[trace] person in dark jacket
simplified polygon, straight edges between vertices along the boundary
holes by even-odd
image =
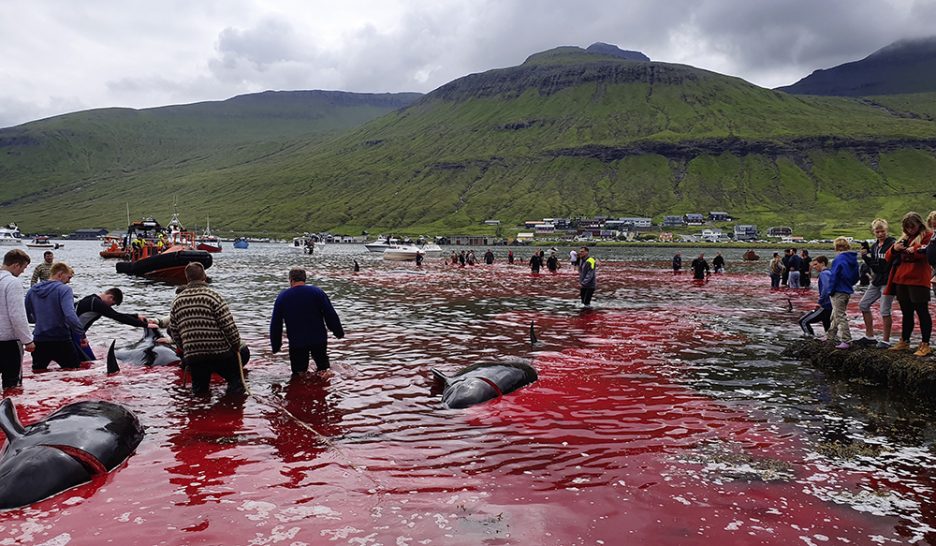
[[[812,260],[807,249],[803,249],[801,252],[801,257],[800,278],[799,280],[801,288],[809,288],[811,284],[811,280]]]
[[[680,253],[676,253],[673,257],[672,262],[672,267],[674,275],[680,274],[682,267],[682,259]]]
[[[887,252],[896,241],[894,237],[888,235],[888,224],[886,220],[878,218],[871,222],[871,230],[877,240],[868,249],[862,248],[860,256],[871,272],[872,278],[859,304],[865,327],[865,335],[862,339],[855,341],[856,345],[870,346],[874,345],[880,348],[888,348],[890,344],[890,339],[892,327],[892,306],[895,296],[883,294],[890,274],[891,265],[885,258]],[[880,313],[883,325],[883,335],[881,343],[876,341],[874,330],[874,321],[871,306],[880,299]]]
[[[103,316],[127,325],[137,327],[147,327],[146,316],[121,313],[112,308],[121,304],[123,300],[123,293],[119,288],[113,287],[100,294],[89,295],[81,299],[76,305],[76,313],[85,334],[95,322]],[[82,351],[89,360],[97,359],[89,347],[83,347]]]
[[[307,277],[305,269],[295,268],[289,271],[289,288],[281,292],[275,301],[270,326],[270,336],[272,352],[277,354],[282,346],[282,329],[285,322],[289,344],[290,363],[293,375],[308,371],[310,356],[315,363],[318,371],[328,370],[330,365],[327,349],[327,330],[332,332],[338,340],[344,337],[344,331],[339,317],[326,294],[321,288],[306,284]]]
[[[35,324],[33,339],[35,345],[32,367],[34,371],[47,369],[50,362],[55,361],[62,368],[79,368],[83,357],[76,348],[76,340],[81,348],[87,346],[87,340],[84,336],[84,331],[75,311],[73,293],[68,284],[75,273],[65,262],[59,262],[52,265],[49,279],[33,286],[26,294],[26,313]]]
[[[846,312],[849,299],[854,290],[853,286],[858,280],[859,270],[856,252],[852,251],[848,240],[842,236],[834,240],[834,248],[839,253],[832,261],[830,283],[830,297],[833,309],[832,314],[832,319],[828,336],[830,341],[837,342],[836,349],[846,349],[850,347],[851,336]]]
[[[788,266],[790,259],[791,253],[791,249],[787,248],[785,251],[781,261],[783,267],[781,275],[781,286],[788,286],[789,266]]]
[[[533,274],[538,274],[543,264],[542,260],[538,252],[534,252],[529,261],[529,265]]]
[[[493,265],[495,257],[493,252],[489,249],[488,249],[484,255],[484,260],[485,264],[489,265]]]
[[[547,258],[546,263],[547,269],[552,273],[556,273],[559,268],[559,261],[555,254],[556,253],[551,253],[549,257]]]
[[[817,323],[821,323],[827,333],[830,328],[831,322],[832,306],[830,297],[831,293],[831,272],[828,268],[829,262],[825,256],[820,256],[811,262],[818,275],[819,296],[816,309],[805,314],[799,320],[799,324],[805,334],[811,337],[815,335],[811,325]]]
[[[597,285],[596,274],[597,260],[589,255],[589,248],[584,246],[580,248],[578,255],[580,263],[579,270],[580,299],[584,307],[590,307],[591,300]]]
[[[725,265],[725,261],[723,257],[719,251],[713,260],[712,265],[716,274],[724,272]]]
[[[692,261],[690,266],[693,271],[694,280],[703,280],[712,273],[709,264],[704,258],[704,254],[700,253],[698,257]]]

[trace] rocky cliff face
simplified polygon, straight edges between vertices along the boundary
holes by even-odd
[[[608,44],[601,42],[597,42],[587,47],[586,51],[591,53],[616,57],[629,60],[649,62],[651,59],[641,52],[621,49],[615,45]]]
[[[861,60],[843,64],[832,68],[818,70],[792,85],[778,88],[778,90],[794,94],[800,94],[834,96],[867,96],[930,92],[936,91],[936,36],[931,38],[900,41],[883,48]]]
[[[590,83],[621,84],[631,83],[679,85],[699,79],[705,72],[681,66],[662,63],[623,63],[612,60],[602,60],[597,57],[584,63],[543,65],[528,62],[518,67],[495,70],[467,76],[451,82],[426,95],[425,100],[463,101],[472,98],[483,98],[490,97],[515,98],[530,89],[536,89],[541,96],[547,96],[568,88]]]

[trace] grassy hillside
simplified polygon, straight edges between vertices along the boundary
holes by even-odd
[[[565,47],[533,56],[521,66],[466,76],[443,86],[408,106],[327,140],[295,134],[191,156],[180,167],[166,160],[150,169],[129,169],[109,177],[87,170],[87,180],[63,194],[33,192],[3,207],[29,230],[96,225],[120,227],[126,200],[135,209],[164,215],[173,194],[178,196],[183,218],[200,218],[210,211],[214,226],[238,231],[284,233],[324,229],[350,233],[386,231],[441,234],[478,230],[483,219],[496,218],[509,225],[547,216],[646,215],[727,210],[746,223],[792,225],[804,235],[858,234],[878,214],[894,219],[908,209],[936,208],[932,175],[936,168],[936,123],[853,99],[800,97],[760,88],[740,80],[686,66],[623,60]]]
[[[304,145],[321,141],[415,101],[419,94],[360,94],[318,91],[270,92],[236,97],[228,100],[142,110],[106,109],[79,112],[0,130],[0,200],[6,214],[21,222],[35,223],[32,216],[19,214],[21,207],[45,209],[50,204],[67,210],[46,210],[35,229],[68,229],[96,218],[113,223],[113,215],[102,218],[100,214],[113,206],[113,199],[97,204],[97,199],[133,197],[136,189],[146,207],[166,201],[164,180],[242,164],[290,150],[298,139]],[[88,212],[74,220],[71,209],[77,201],[89,201]],[[158,213],[168,210],[162,205]]]

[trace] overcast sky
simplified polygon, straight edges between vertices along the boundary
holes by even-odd
[[[790,84],[814,70],[858,59],[898,39],[936,34],[936,0],[378,0],[369,2],[353,0],[0,0],[0,128],[71,111],[110,106],[145,107],[220,99],[261,90],[327,89],[366,92],[428,91],[468,73],[520,64],[530,54],[562,45],[587,46],[597,40],[642,51],[654,60],[683,63],[741,77],[764,88]]]

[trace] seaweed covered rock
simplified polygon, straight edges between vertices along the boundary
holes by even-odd
[[[863,348],[853,347],[847,350],[838,350],[830,343],[817,340],[805,340],[788,347],[784,352],[784,356],[797,358],[814,367],[836,376],[868,380],[894,389],[932,399],[936,394],[936,359],[917,357],[908,352],[896,352],[873,348]]]

